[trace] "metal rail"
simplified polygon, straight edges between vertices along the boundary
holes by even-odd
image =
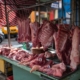
[[[34,5],[22,8],[18,8],[10,10],[9,9],[8,14],[9,12],[19,10],[32,8],[36,7],[41,6],[52,3],[52,2],[56,2],[56,0],[52,0],[54,1],[49,1],[42,3],[38,4],[40,3]]]

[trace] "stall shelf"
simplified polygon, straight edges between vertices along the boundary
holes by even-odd
[[[80,68],[73,73],[67,75],[61,78],[56,77],[52,77],[40,72],[36,71],[32,73],[30,73],[30,68],[26,66],[21,65],[16,61],[11,60],[3,56],[0,56],[0,60],[1,59],[5,61],[10,63],[11,65],[12,63],[13,73],[14,80],[25,80],[23,79],[30,80],[80,80]]]

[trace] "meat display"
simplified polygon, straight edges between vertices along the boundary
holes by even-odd
[[[59,29],[58,27],[58,32],[55,32],[53,36],[54,38],[56,51],[57,55],[59,59],[60,60],[64,62],[66,64],[70,64],[70,54],[71,46],[71,42],[69,34],[69,30],[64,27],[64,25],[60,25]]]
[[[48,64],[42,67],[40,66],[36,66],[39,68],[35,68],[38,70],[47,74],[51,76],[62,77],[63,73],[66,71],[66,67],[64,63],[55,64],[51,63],[51,67],[50,64]],[[48,63],[50,63],[49,61]],[[32,68],[32,70],[33,70],[33,69]],[[34,68],[34,70],[35,70],[35,69]]]
[[[26,65],[30,64],[28,63],[33,60],[39,56],[37,54],[33,55],[35,54],[29,54],[28,57],[22,58],[22,61],[21,59],[20,64]]]
[[[10,49],[10,52],[8,56],[6,56],[10,59],[16,60],[15,59],[15,58],[19,49],[15,48],[11,48],[13,49]]]
[[[50,60],[47,60],[44,53],[38,54],[30,54],[27,52],[19,48],[20,49],[16,48],[12,48],[11,46],[9,53],[8,51],[8,55],[4,56],[13,60],[17,60],[15,61],[19,62],[19,64],[27,66],[31,68],[30,72],[32,73],[32,72],[37,70],[46,74],[50,75],[51,76],[62,77],[63,73],[66,71],[66,67],[64,63],[59,63],[55,64],[54,61]],[[4,48],[2,49],[1,47],[0,52],[0,54],[3,55],[5,55],[1,53],[3,52],[6,50]]]
[[[38,22],[33,22],[35,23],[30,23],[31,35],[32,40],[31,38],[31,40],[33,44],[33,47],[40,47],[40,44],[38,38],[39,31],[40,25]]]
[[[56,27],[57,26],[53,25],[53,23],[48,21],[44,21],[41,27],[40,26],[38,22],[30,23],[30,20],[28,19],[23,20],[23,22],[20,18],[18,21],[19,21],[19,31],[23,31],[18,33],[19,37],[18,39],[21,43],[23,40],[23,42],[27,41],[26,42],[32,41],[33,45],[33,47],[40,47],[40,42],[43,48],[41,50],[45,49],[44,50],[43,52],[39,52],[39,54],[36,52],[33,53],[35,54],[31,54],[25,51],[20,48],[14,48],[10,47],[10,49],[8,46],[2,47],[0,49],[0,55],[2,55],[10,59],[15,60],[21,65],[27,66],[31,68],[30,72],[32,73],[32,72],[37,70],[38,71],[42,72],[51,76],[62,77],[67,70],[71,70],[69,71],[73,70],[73,71],[77,69],[77,68],[80,63],[80,58],[79,49],[80,39],[79,35],[80,33],[80,29],[77,27],[73,28],[75,29],[71,29],[70,30],[69,25],[63,24],[65,25],[61,24]],[[49,45],[50,47],[53,42],[55,43],[55,47],[56,51],[55,49],[56,54],[51,54],[48,49]],[[60,61],[59,60],[56,64],[54,57],[57,56]],[[66,67],[69,66],[70,66],[69,69]],[[32,49],[36,50],[36,48],[34,48]],[[53,58],[53,60],[49,60],[51,59]],[[22,27],[23,25],[23,29]]]
[[[0,54],[5,55],[3,56],[8,56],[10,52],[11,49],[8,47],[4,47],[0,49]]]
[[[53,34],[56,30],[56,26],[55,26],[50,22],[45,20],[42,25],[39,32],[39,41],[43,47],[45,51],[50,45],[51,47],[51,45],[53,42],[53,35],[52,37]]]
[[[23,18],[25,19],[18,18],[17,22],[18,24],[18,42],[27,42],[31,41],[31,37],[30,24],[30,19],[27,19]]]
[[[47,74],[50,75],[60,77],[63,75],[64,71],[66,71],[66,67],[64,63],[58,63],[60,64],[56,64],[51,67],[51,69],[48,69]]]
[[[45,58],[43,53],[40,54],[34,59],[26,63],[26,65],[30,66],[32,69],[33,65],[37,65],[44,66],[46,63],[46,58]]]
[[[80,36],[79,32],[79,28],[77,26],[74,30],[73,36],[72,39],[72,47],[70,59],[71,61],[70,65],[72,70],[78,69],[77,68],[77,67],[80,63],[80,56],[79,47],[79,43],[80,39],[79,41],[79,34]]]
[[[24,51],[20,50],[17,52],[17,54],[15,58],[16,60],[21,61],[23,57],[24,58],[28,56],[28,55],[29,54]]]

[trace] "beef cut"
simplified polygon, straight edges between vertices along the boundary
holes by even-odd
[[[66,71],[66,67],[64,63],[61,63],[57,64],[53,64],[51,68],[47,68],[43,69],[43,73],[44,72],[49,75],[51,76],[62,77],[63,73]]]
[[[70,64],[70,58],[71,44],[71,40],[69,34],[70,30],[69,30],[64,27],[66,25],[60,25],[58,28],[58,32],[54,33],[53,35],[55,43],[56,52],[59,59],[60,60],[64,62],[66,64]]]
[[[80,58],[79,45],[79,40],[80,42],[79,37],[79,28],[77,26],[74,30],[73,36],[72,39],[72,48],[70,58],[71,62],[70,65],[72,69],[73,70],[77,69],[77,68],[79,64]]]
[[[0,50],[1,50],[0,53],[1,54],[5,56],[8,56],[11,50],[9,47],[2,47]]]
[[[25,19],[17,18],[18,20],[17,19],[18,25],[18,42],[27,42],[31,41],[31,37],[30,24],[29,26],[30,22],[30,19]]]
[[[54,64],[52,60],[48,61],[47,60],[45,65],[44,63],[44,66],[39,64],[35,65],[36,64],[33,65],[31,71],[30,72],[36,71],[37,70],[43,72],[44,72],[48,69],[50,69],[53,64]]]
[[[37,65],[44,66],[46,63],[46,58],[45,58],[43,53],[41,54],[40,54],[32,60],[24,63],[24,65],[30,66],[31,68],[35,65]]]
[[[33,22],[35,23],[30,23],[31,35],[31,40],[33,44],[33,47],[40,47],[40,44],[38,38],[39,31],[40,25],[38,22]]]
[[[20,62],[20,64],[26,65],[30,64],[28,63],[30,62],[39,56],[36,54],[29,54],[28,56],[23,58]]]
[[[45,20],[41,26],[39,33],[39,42],[40,40],[42,47],[43,45],[44,50],[46,50],[50,45],[51,47],[51,45],[53,42],[53,35],[52,37],[53,33],[57,30],[56,29],[55,27],[57,26],[55,26],[50,22],[46,20]]]

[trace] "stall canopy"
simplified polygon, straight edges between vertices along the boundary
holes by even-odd
[[[30,14],[33,9],[34,11],[34,8],[32,8],[26,9],[28,8],[20,10],[18,9],[22,8],[27,7],[34,5],[38,3],[38,0],[0,0],[0,25],[6,25],[7,23],[6,22],[6,18],[5,13],[6,15],[5,10],[5,6],[6,4],[7,12],[14,9],[15,10],[10,12],[8,18],[9,16],[9,24],[12,25],[17,25],[16,22],[17,17],[22,18],[27,18]],[[43,3],[53,1],[58,1],[56,0],[40,0],[40,3]]]

